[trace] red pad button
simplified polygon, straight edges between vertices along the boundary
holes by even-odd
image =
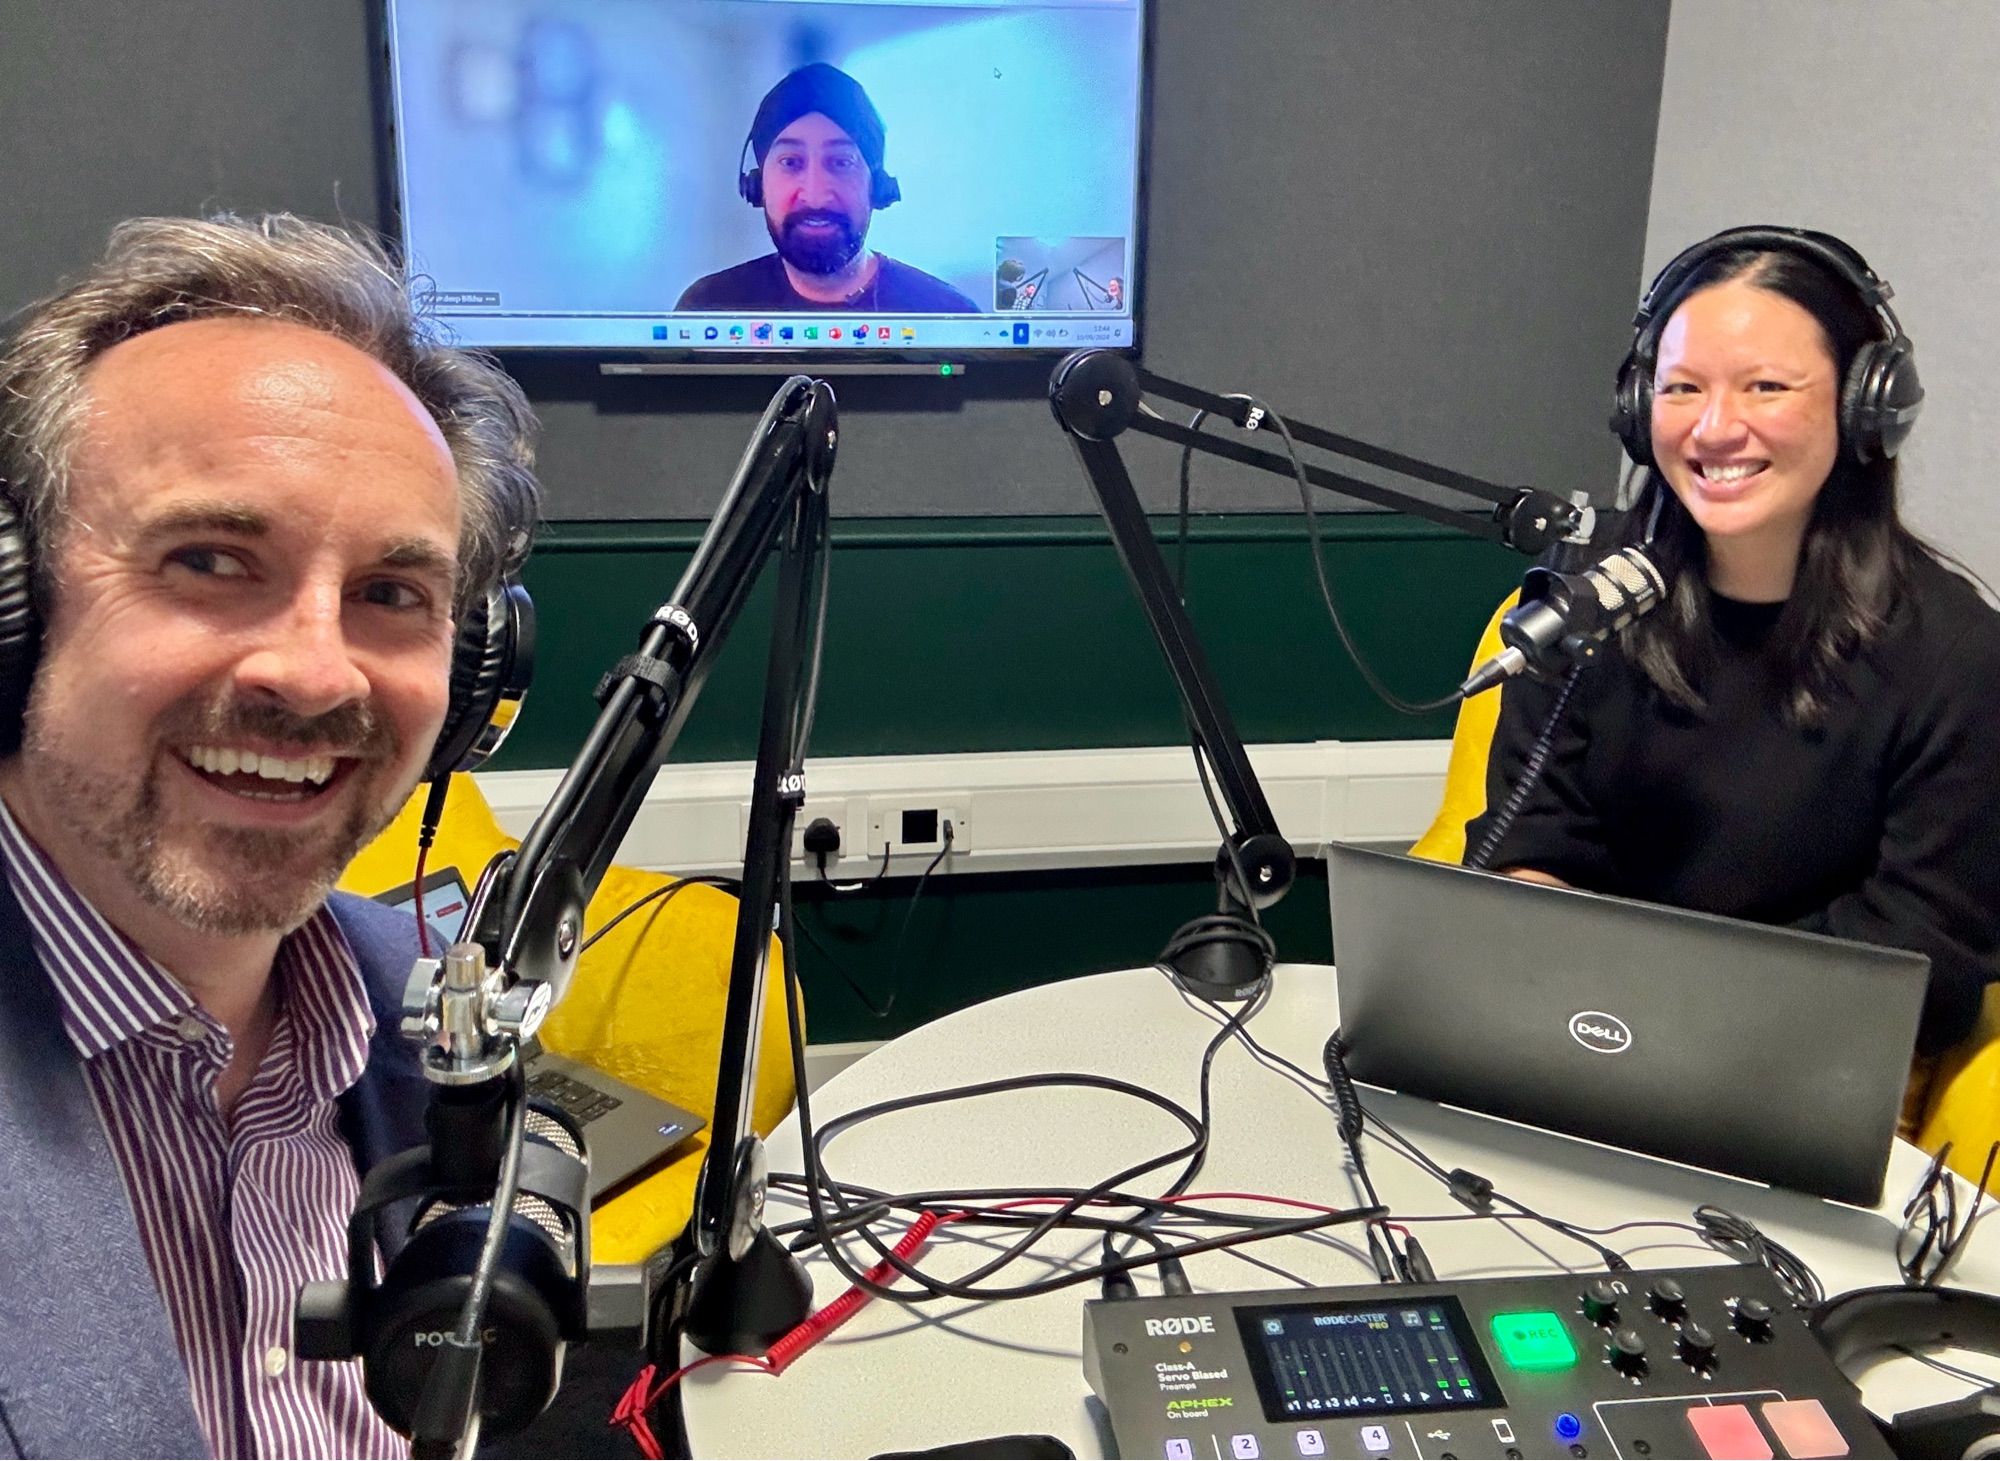
[[[1808,1458],[1838,1458],[1850,1455],[1850,1447],[1820,1402],[1816,1398],[1766,1403],[1760,1408],[1763,1419],[1788,1456],[1804,1461]]]
[[[1687,1407],[1687,1421],[1701,1443],[1706,1456],[1717,1461],[1772,1461],[1774,1454],[1750,1411],[1741,1404],[1715,1406],[1701,1405]]]

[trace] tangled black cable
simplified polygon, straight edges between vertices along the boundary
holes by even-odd
[[[1692,1214],[1701,1237],[1709,1246],[1740,1262],[1757,1263],[1770,1270],[1795,1306],[1806,1311],[1816,1307],[1825,1297],[1823,1286],[1815,1271],[1793,1251],[1761,1232],[1753,1222],[1715,1204],[1701,1204]]]
[[[787,968],[786,989],[805,1173],[774,1175],[773,1186],[804,1192],[811,1216],[784,1229],[817,1246],[845,1280],[866,1292],[910,1303],[943,1298],[982,1301],[1035,1296],[1161,1262],[1161,1249],[1083,1266],[1047,1278],[1013,1285],[982,1282],[1030,1253],[1049,1233],[1066,1227],[1143,1236],[1147,1222],[1105,1217],[1084,1210],[1101,1205],[1237,1229],[1220,1235],[1171,1243],[1164,1255],[1177,1259],[1280,1235],[1308,1232],[1379,1216],[1374,1208],[1338,1209],[1296,1218],[1259,1218],[1205,1209],[1189,1209],[1175,1202],[1200,1171],[1208,1149],[1212,1111],[1211,1071],[1216,1054],[1264,1002],[1264,994],[1246,1002],[1228,1018],[1203,1051],[1199,1082],[1199,1111],[1193,1114],[1167,1097],[1115,1078],[1079,1072],[1061,1072],[1003,1079],[891,1100],[856,1110],[815,1129],[803,1064],[802,1013],[798,983]],[[1065,1087],[1104,1090],[1145,1102],[1174,1116],[1188,1132],[1188,1142],[1132,1165],[1089,1187],[943,1190],[909,1194],[884,1194],[829,1178],[823,1161],[828,1144],[839,1134],[872,1119],[900,1111],[1025,1089]],[[1021,1235],[972,1271],[952,1280],[936,1278],[901,1256],[871,1226],[892,1211],[917,1212],[947,1210],[958,1221],[1021,1231]],[[858,1238],[904,1282],[873,1280],[844,1253],[840,1239]],[[1178,1164],[1179,1171],[1159,1197],[1130,1192],[1126,1185]],[[792,912],[788,885],[781,888],[781,921],[789,932]],[[997,1203],[1053,1204],[1046,1212],[997,1207]]]
[[[1622,1254],[1595,1239],[1589,1230],[1542,1213],[1493,1188],[1489,1182],[1463,1169],[1448,1171],[1371,1109],[1356,1094],[1355,1101],[1368,1125],[1394,1150],[1445,1186],[1456,1198],[1472,1207],[1498,1202],[1523,1219],[1540,1224],[1594,1250],[1610,1271],[1629,1271],[1632,1265]],[[1260,1044],[1248,1030],[1238,1030],[1236,1038],[1261,1060],[1284,1069],[1291,1077],[1331,1099],[1335,1093],[1332,1081],[1316,1076]],[[1474,1217],[1506,1217],[1480,1209],[1467,1215]],[[1396,1222],[1437,1221],[1441,1218],[1395,1218]],[[1670,1224],[1693,1232],[1689,1224]]]

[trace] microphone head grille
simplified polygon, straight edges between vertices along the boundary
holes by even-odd
[[[513,1206],[514,1214],[529,1221],[550,1240],[565,1267],[573,1267],[575,1260],[575,1242],[571,1228],[560,1209],[537,1195],[523,1192],[517,1194]],[[476,1209],[483,1214],[491,1205],[483,1203],[470,1204],[437,1199],[425,1205],[419,1213],[411,1229],[413,1234],[451,1215]]]
[[[573,1159],[584,1160],[583,1148],[576,1135],[563,1122],[536,1106],[531,1105],[526,1116],[526,1132],[530,1139],[540,1139]]]
[[[1664,583],[1657,568],[1638,548],[1630,548],[1609,555],[1597,565],[1597,571],[1589,576],[1602,608],[1614,613],[1629,609],[1639,612],[1649,609],[1664,593]]]

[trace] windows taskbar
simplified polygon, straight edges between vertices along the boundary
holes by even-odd
[[[836,351],[859,356],[871,351],[998,351],[1024,348],[1055,351],[1094,347],[1132,347],[1137,337],[1132,317],[1043,315],[960,318],[853,314],[849,316],[699,316],[657,320],[441,313],[439,317],[449,323],[459,345],[491,349],[554,349],[666,350],[726,354],[735,351]]]

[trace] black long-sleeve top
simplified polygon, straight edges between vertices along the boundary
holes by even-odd
[[[1541,782],[1486,866],[1539,868],[1581,888],[1923,952],[1933,965],[1916,1049],[1932,1054],[1970,1033],[1987,983],[2000,975],[2000,618],[1966,580],[1922,553],[1882,636],[1852,660],[1821,728],[1788,726],[1766,648],[1781,608],[1710,596],[1720,650],[1701,687],[1708,703],[1701,713],[1674,706],[1614,645],[1583,673],[1557,731]],[[1467,824],[1467,848],[1478,849],[1548,720],[1558,685],[1520,678],[1507,684],[1488,768],[1488,811]]]

